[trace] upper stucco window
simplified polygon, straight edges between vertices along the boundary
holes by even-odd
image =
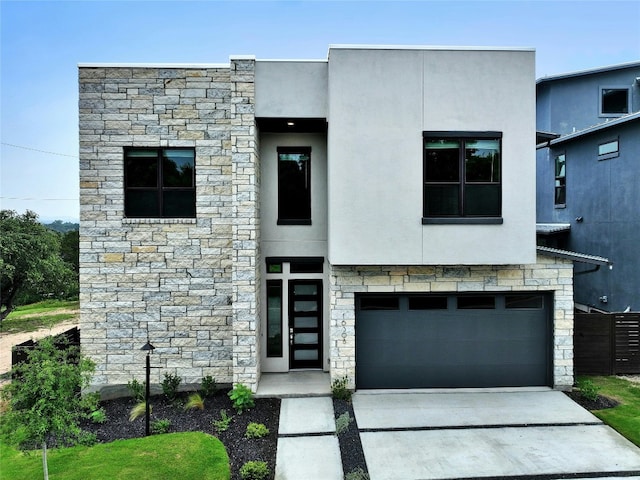
[[[629,88],[615,87],[600,87],[600,116],[619,116],[629,113],[630,109],[630,93]]]
[[[619,156],[619,140],[617,139],[605,143],[599,144],[598,149],[598,160],[604,160],[617,157]]]
[[[277,151],[278,157],[278,225],[311,225],[311,147],[278,147]]]
[[[195,153],[193,148],[126,148],[124,154],[124,174],[125,216],[131,218],[195,218]]]
[[[501,223],[501,205],[502,199],[501,176],[501,132],[431,132],[423,132],[424,142],[424,172],[423,223],[467,222],[472,223]]]

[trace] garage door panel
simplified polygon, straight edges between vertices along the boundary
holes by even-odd
[[[504,309],[504,298],[496,294],[496,308],[457,310],[455,301],[448,301],[449,309],[419,310],[408,310],[407,296],[400,296],[399,309],[391,311],[358,311],[356,319],[356,383],[358,388],[421,388],[456,387],[523,386],[546,385],[550,384],[550,315],[546,309]]]

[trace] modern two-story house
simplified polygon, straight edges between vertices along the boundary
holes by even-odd
[[[640,311],[640,250],[638,236],[640,229],[640,89],[640,61],[541,78],[537,82],[537,129],[552,134],[539,147],[537,155],[537,205],[540,239],[543,244],[607,257],[613,264],[613,269],[595,270],[591,267],[576,267],[574,288],[576,306],[579,310],[607,312]]]
[[[326,59],[274,61],[234,55],[226,65],[79,65],[81,227],[80,252],[82,349],[98,364],[94,387],[122,384],[143,375],[140,347],[149,339],[155,345],[153,383],[169,372],[193,383],[210,374],[219,382],[245,383],[255,390],[263,373],[312,369],[329,372],[333,380],[345,376],[353,388],[544,386],[567,388],[573,384],[573,264],[570,257],[536,247],[536,92],[533,49],[331,46]]]

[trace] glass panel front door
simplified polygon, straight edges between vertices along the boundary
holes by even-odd
[[[322,313],[322,280],[289,280],[289,333],[290,355],[290,368],[322,368],[322,324],[320,320]]]

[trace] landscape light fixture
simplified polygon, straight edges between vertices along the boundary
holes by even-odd
[[[148,338],[146,343],[140,350],[147,352],[146,359],[146,380],[145,403],[145,435],[148,436],[150,435],[150,407],[149,403],[150,393],[150,355],[155,348],[149,341]]]

